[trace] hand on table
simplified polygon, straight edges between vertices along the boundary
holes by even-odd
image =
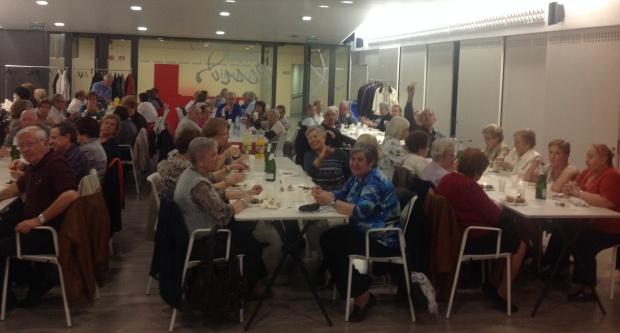
[[[253,196],[258,195],[261,193],[262,193],[263,189],[261,185],[254,185],[251,189],[246,192],[249,195]]]
[[[317,187],[316,187],[312,189],[312,194],[316,202],[320,204],[321,205],[329,205],[334,200],[334,196],[331,192],[325,191]]]
[[[581,190],[577,185],[577,184],[573,182],[568,182],[570,183],[565,184],[563,188],[563,190],[564,194],[572,196],[578,197]]]
[[[237,173],[234,173],[227,175],[225,178],[226,183],[229,185],[233,185],[241,182],[245,180],[246,179],[246,175],[245,174]]]
[[[41,226],[41,224],[38,218],[34,218],[26,220],[25,220],[17,224],[15,228],[16,231],[23,234],[27,234],[28,233],[33,229]]]

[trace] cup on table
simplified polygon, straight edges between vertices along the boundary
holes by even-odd
[[[255,168],[255,155],[251,154],[249,154],[248,157],[248,167],[251,169],[249,170],[254,170]]]
[[[505,193],[506,187],[506,179],[502,178],[501,178],[499,179],[498,180],[498,188],[499,192],[504,193]]]
[[[230,148],[231,148],[231,156],[233,160],[234,160],[238,159],[241,155],[241,153],[240,146],[236,144],[232,144]]]

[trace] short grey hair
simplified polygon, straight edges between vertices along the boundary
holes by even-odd
[[[447,138],[436,139],[432,144],[431,149],[431,157],[433,161],[438,162],[451,150],[456,150],[456,145],[453,139]]]
[[[325,130],[322,126],[315,126],[308,128],[305,133],[305,136],[308,137],[310,133],[314,132],[316,131],[319,135],[320,136],[325,139],[327,134]]]
[[[373,168],[376,167],[379,159],[379,155],[377,146],[357,142],[353,147],[350,152],[351,157],[357,153],[363,153],[367,161],[373,165]]]
[[[193,139],[189,145],[187,154],[189,155],[189,160],[194,167],[204,156],[207,152],[213,149],[217,149],[217,143],[214,139],[203,137],[198,137]]]
[[[494,138],[497,138],[500,143],[504,140],[503,130],[499,125],[495,124],[489,124],[482,129],[482,134],[485,135],[489,135]]]
[[[402,134],[404,130],[409,129],[410,125],[409,121],[403,117],[397,116],[391,119],[388,123],[386,127],[386,133],[385,131],[386,138],[392,138],[398,140],[400,140]]]
[[[27,127],[22,129],[16,134],[16,138],[17,142],[19,142],[21,137],[22,136],[28,133],[34,134],[39,140],[47,140],[48,137],[46,132],[45,131],[45,130],[38,126],[29,126]]]
[[[338,109],[337,107],[332,105],[333,106],[329,106],[324,114],[325,115],[332,113],[332,114],[337,115],[338,115]]]
[[[252,91],[247,91],[243,93],[243,96],[246,97],[250,98],[251,100],[255,100],[256,98],[256,94]]]

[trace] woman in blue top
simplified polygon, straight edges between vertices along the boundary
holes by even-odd
[[[399,203],[393,184],[376,168],[378,160],[377,147],[361,144],[356,144],[351,151],[349,163],[352,175],[345,185],[343,189],[332,192],[325,191],[318,188],[313,189],[313,196],[320,205],[332,205],[339,213],[349,216],[349,224],[344,225],[333,228],[323,233],[320,240],[324,261],[341,296],[345,298],[348,275],[348,254],[363,254],[365,250],[365,234],[368,229],[385,227],[388,221],[398,221],[400,210]],[[362,321],[370,308],[376,304],[376,298],[368,292],[371,281],[369,276],[361,274],[354,268],[352,277],[351,296],[355,298],[355,306],[349,318],[352,322]],[[396,233],[372,234],[370,249],[372,256],[390,256],[398,253],[398,242]]]

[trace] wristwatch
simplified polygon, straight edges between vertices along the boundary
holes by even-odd
[[[330,204],[330,206],[334,207],[335,208],[336,208],[336,204],[337,200],[335,198]]]
[[[46,220],[43,214],[42,213],[37,216],[39,217],[37,217],[41,225],[45,224]]]

